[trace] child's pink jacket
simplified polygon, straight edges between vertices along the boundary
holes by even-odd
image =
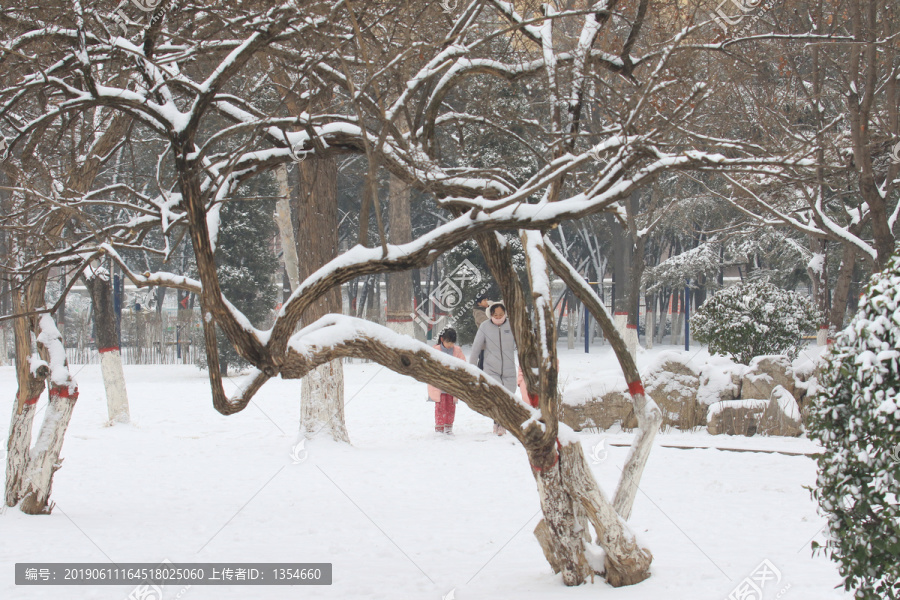
[[[441,391],[437,388],[429,384],[427,385],[429,401],[439,402]],[[459,345],[454,346],[453,356],[461,360],[465,361],[466,359]],[[438,344],[432,347],[436,350],[441,351],[440,344]],[[454,402],[455,404],[458,400],[454,397]]]

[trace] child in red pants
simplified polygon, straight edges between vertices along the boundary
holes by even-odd
[[[428,389],[429,401],[435,402],[435,433],[451,434],[455,415],[455,407],[457,399],[429,384]],[[464,361],[465,357],[459,346],[456,345],[457,335],[454,329],[447,328],[439,335],[438,344],[433,348]]]

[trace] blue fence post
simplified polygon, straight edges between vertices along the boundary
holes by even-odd
[[[589,353],[590,335],[589,333],[590,329],[590,313],[586,305],[582,302],[584,313],[584,343],[585,353]]]
[[[689,341],[690,336],[689,331],[689,322],[690,300],[690,289],[687,281],[686,283],[684,294],[684,305],[685,309],[684,311],[685,319],[684,323],[685,343],[685,350],[689,351],[690,348]]]

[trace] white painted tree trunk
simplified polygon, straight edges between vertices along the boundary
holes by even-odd
[[[684,317],[683,312],[672,312],[671,344],[675,345],[679,345],[683,343],[682,333]]]
[[[64,438],[78,394],[78,388],[68,368],[61,336],[49,314],[44,314],[40,319],[36,337],[41,349],[41,358],[46,361],[35,369],[25,368],[19,370],[20,389],[18,401],[14,409],[7,448],[9,452],[7,464],[6,502],[10,507],[18,503],[22,511],[29,514],[49,514],[53,508],[49,500],[54,472],[61,466],[60,454]],[[49,378],[50,385],[48,406],[34,447],[29,450],[35,407],[45,378]],[[17,340],[17,361],[28,355],[19,351],[19,346],[24,350],[31,342]]]
[[[628,327],[628,312],[617,312],[614,316],[614,321],[616,329],[624,340],[629,353],[633,358],[636,357],[636,352],[638,343],[637,328]]]
[[[16,505],[21,497],[21,491],[23,487],[30,449],[36,398],[34,403],[25,402],[20,413],[18,403],[13,403],[13,409],[7,446],[6,467],[5,500],[6,505],[11,507]]]
[[[310,440],[323,431],[328,431],[334,440],[349,443],[349,437],[344,420],[344,381],[341,359],[335,359],[309,372],[302,380],[301,416],[300,425],[301,435]]]
[[[128,423],[130,419],[129,407],[121,354],[119,348],[113,349],[102,349],[100,353],[101,370],[107,399],[108,413],[110,423]]]
[[[110,423],[127,423],[130,419],[126,386],[119,345],[119,339],[110,274],[107,270],[90,268],[84,273],[83,277],[91,297],[93,308],[92,312],[97,344],[100,355],[101,368],[106,394],[109,419]]]
[[[20,509],[27,514],[49,514],[54,506],[49,502],[53,475],[61,466],[60,454],[64,438],[78,395],[77,387],[72,380],[71,385],[51,386],[48,407],[35,445],[31,452],[23,483]]]

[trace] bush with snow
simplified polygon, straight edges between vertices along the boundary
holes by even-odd
[[[814,331],[820,320],[819,313],[808,298],[795,292],[783,290],[767,282],[753,282],[733,285],[720,291],[698,308],[691,320],[691,333],[698,342],[708,344],[710,353],[730,355],[738,363],[748,364],[753,357],[762,355],[783,354],[792,359],[796,357],[803,343],[802,336]]]
[[[824,551],[838,563],[845,587],[861,599],[900,598],[900,462],[896,458],[900,452],[900,372],[898,368],[900,341],[900,257],[896,253],[887,268],[872,278],[860,304],[860,309],[848,327],[839,334],[826,357],[818,394],[811,410],[808,428],[810,437],[820,441],[824,449],[818,460],[818,477],[813,496],[828,519],[830,534]]]

